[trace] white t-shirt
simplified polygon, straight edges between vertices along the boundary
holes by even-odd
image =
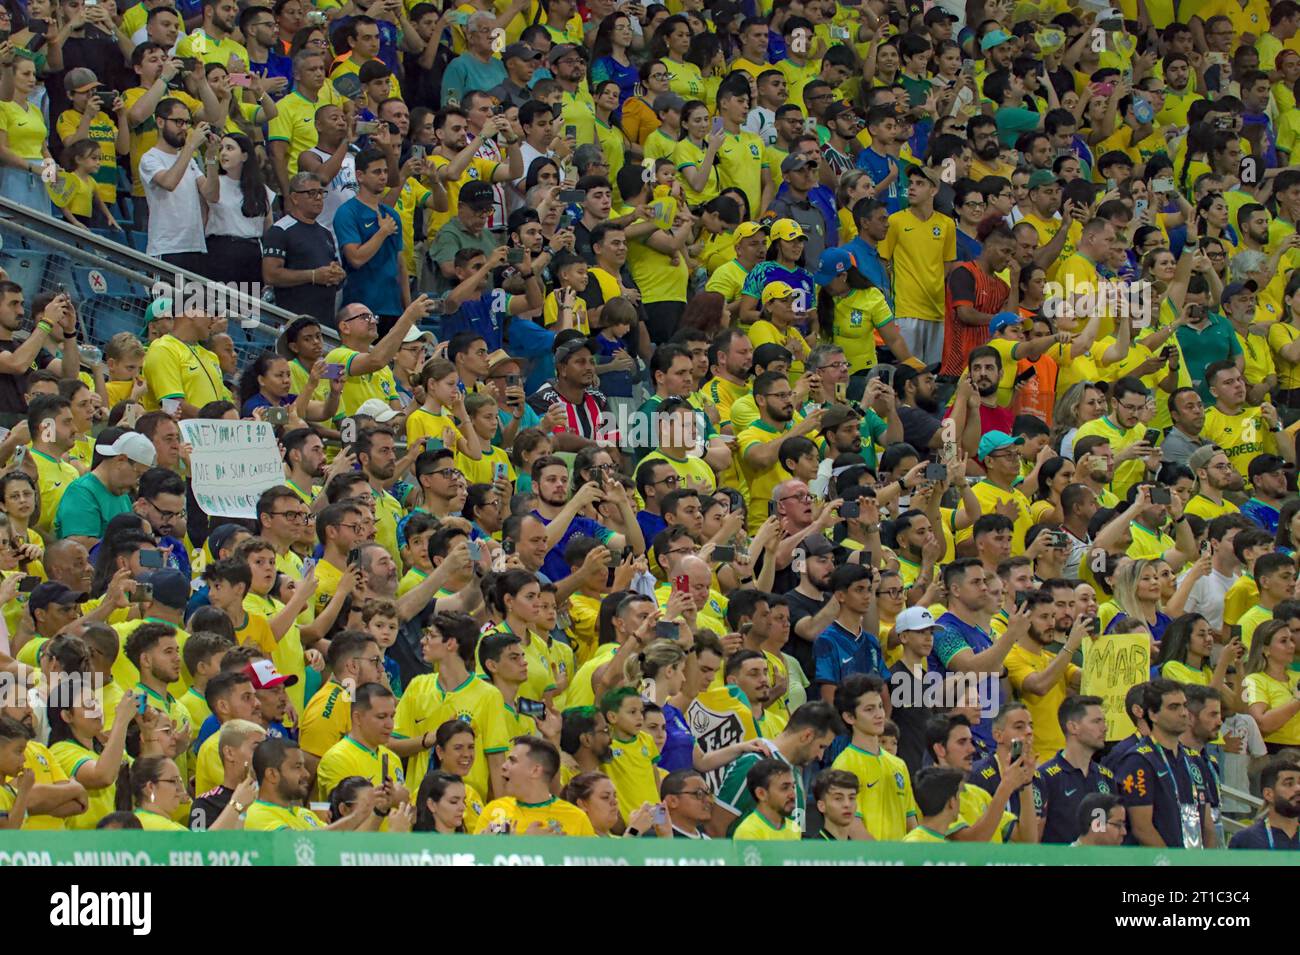
[[[1247,714],[1237,714],[1226,718],[1221,728],[1221,735],[1241,737],[1245,743],[1243,753],[1235,754],[1224,751],[1218,753],[1222,774],[1221,784],[1239,791],[1250,792],[1249,766],[1252,759],[1268,755],[1268,750],[1256,721]],[[1221,812],[1248,812],[1251,808],[1248,804],[1221,792]]]
[[[316,221],[332,231],[332,221],[337,210],[344,203],[355,196],[357,192],[357,185],[355,165],[355,152],[350,150],[345,157],[336,176],[328,184],[322,212]],[[315,156],[323,162],[328,162],[332,154],[314,146],[304,152]]]
[[[777,139],[777,131],[775,127],[775,111],[761,106],[755,106],[749,113],[742,127],[744,131],[753,133],[759,136],[765,146],[773,146]]]
[[[133,33],[131,38],[133,43],[137,46],[148,41],[147,30],[147,26],[142,26]],[[169,56],[175,56],[177,45],[187,37],[183,29],[178,32],[176,41],[168,52]]]
[[[153,184],[155,177],[171,168],[177,160],[177,154],[164,151],[156,146],[145,152],[140,161],[139,170],[149,210],[149,227],[146,254],[151,255],[196,252],[203,253],[207,252],[201,201],[198,184],[202,173],[197,160],[191,159],[183,177],[174,190],[165,190]]]
[[[1210,573],[1197,581],[1188,598],[1184,609],[1184,613],[1198,613],[1204,617],[1213,632],[1220,632],[1224,622],[1223,617],[1224,603],[1227,592],[1239,575],[1225,576],[1213,568]],[[1180,583],[1185,574],[1179,576]]]
[[[218,202],[209,204],[209,211],[205,235],[260,239],[266,230],[267,215],[251,218],[245,216],[242,210],[243,196],[242,187],[238,179],[223,175],[219,177],[220,187]],[[274,196],[269,188],[264,187],[267,195],[267,210],[271,209]]]

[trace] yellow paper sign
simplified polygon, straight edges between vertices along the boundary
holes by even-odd
[[[1080,693],[1100,697],[1107,721],[1107,741],[1121,740],[1134,733],[1135,728],[1125,708],[1125,696],[1132,687],[1149,680],[1151,659],[1151,636],[1147,633],[1110,634],[1084,640],[1082,647],[1084,661]]]

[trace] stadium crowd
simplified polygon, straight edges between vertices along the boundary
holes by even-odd
[[[1300,427],[1300,112],[1300,4],[1208,0],[1191,11],[1164,0],[1098,5],[972,0],[962,8],[888,0],[518,0],[433,2],[170,0],[6,0],[0,8],[0,197],[138,248],[168,266],[265,296],[298,317],[254,354],[233,317],[174,297],[154,300],[140,329],[89,345],[74,297],[0,280],[0,829],[284,830],[961,842],[1300,849],[1300,613],[1296,434]],[[285,473],[242,519],[201,508],[179,421],[252,419],[274,430]],[[1111,697],[1082,692],[1106,643],[1138,650],[1143,666]]]

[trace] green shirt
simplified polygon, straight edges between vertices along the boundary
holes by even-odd
[[[94,473],[90,472],[78,478],[68,485],[60,501],[54,522],[55,537],[61,538],[76,536],[100,538],[111,519],[120,514],[129,513],[132,509],[130,494],[112,495]]]

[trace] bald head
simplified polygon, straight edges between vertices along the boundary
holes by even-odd
[[[695,556],[684,556],[676,568],[676,574],[689,576],[693,588],[702,585],[707,587],[711,581],[712,577],[711,570],[708,564],[700,558]]]

